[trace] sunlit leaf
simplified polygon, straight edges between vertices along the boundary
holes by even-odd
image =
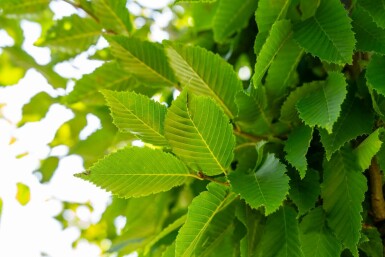
[[[384,133],[384,129],[383,128],[379,128],[372,133],[363,141],[358,146],[354,151],[355,154],[359,165],[360,166],[362,171],[363,171],[369,167],[371,163],[372,158],[380,151],[382,144],[383,143],[380,138],[380,135]]]
[[[24,206],[29,203],[30,199],[30,190],[29,186],[26,185],[22,183],[19,182],[16,184],[17,188],[16,199],[20,204]]]
[[[25,123],[30,122],[35,122],[41,120],[46,114],[53,103],[53,99],[50,95],[45,92],[42,92],[37,94],[32,98],[30,102],[23,106],[23,116],[22,120],[18,123],[18,126],[23,126]]]
[[[126,2],[118,0],[94,0],[92,3],[95,10],[95,14],[100,20],[101,24],[107,31],[111,31],[125,35],[129,35],[132,29],[132,26],[129,13],[126,7]]]
[[[197,171],[201,171],[208,175],[215,175],[223,173],[227,173],[227,170],[233,158],[233,151],[235,139],[232,133],[232,127],[222,110],[214,101],[209,98],[187,94],[187,91],[183,91],[168,110],[165,122],[165,136],[169,142],[175,154],[188,164],[192,168]]]
[[[154,150],[147,148],[143,148],[134,147],[120,150],[107,156],[93,165],[88,172],[77,174],[77,177],[87,180],[121,197],[138,197],[169,190],[171,188],[185,183],[188,177],[195,177],[189,173],[185,165],[171,154],[165,153],[159,150]]]

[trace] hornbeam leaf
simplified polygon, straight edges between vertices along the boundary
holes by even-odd
[[[255,13],[257,26],[258,26],[258,33],[260,33],[269,32],[274,23],[279,20],[285,17],[287,11],[290,4],[291,0],[277,0],[273,1],[265,0],[259,0],[258,3],[258,7]]]
[[[287,154],[285,159],[298,170],[301,178],[302,179],[305,177],[307,166],[306,154],[310,145],[311,139],[312,139],[313,129],[305,125],[295,128],[289,136],[287,141],[286,141],[284,149]]]
[[[236,32],[246,27],[250,18],[254,12],[257,6],[258,1],[252,0],[244,0],[240,1],[228,0],[220,0],[216,13],[214,17],[213,27],[214,37],[215,41],[220,42],[224,41],[235,32]]]
[[[200,47],[184,46],[177,44],[168,44],[166,50],[170,63],[182,85],[195,94],[209,96],[216,100],[231,119],[237,115],[238,109],[235,100],[236,93],[244,89],[237,75],[230,64],[229,64],[219,56]]]
[[[305,216],[300,225],[300,236],[302,244],[302,249],[305,257],[339,257],[342,249],[341,245],[326,224],[326,216],[324,212],[321,207],[318,207]]]
[[[340,114],[342,104],[346,96],[347,92],[346,87],[347,85],[343,74],[335,72],[331,72],[326,80],[322,83],[317,91],[299,101],[296,108],[298,109],[300,118],[308,125],[312,127],[317,125],[318,126],[326,129],[330,133],[332,133],[332,129]]]
[[[128,36],[132,30],[132,26],[130,18],[129,13],[125,5],[126,3],[125,1],[115,0],[93,0],[92,3],[94,7],[95,13],[104,28],[110,31],[113,31],[120,34]]]
[[[385,5],[383,1],[384,0],[360,0],[358,1],[357,1],[359,6],[363,7],[370,15],[379,27],[384,28],[385,28]]]
[[[268,69],[274,60],[274,59],[286,43],[286,42],[292,38],[292,28],[291,24],[289,20],[279,20],[274,23],[271,29],[270,34],[267,38],[262,48],[257,57],[257,61],[255,67],[255,73],[253,79],[255,86],[259,84]]]
[[[323,199],[323,206],[326,212],[328,224],[335,234],[338,239],[352,252],[355,257],[358,257],[357,245],[360,238],[361,225],[362,219],[361,215],[362,209],[362,203],[365,197],[365,193],[367,190],[367,182],[365,176],[361,173],[361,168],[357,162],[355,154],[348,148],[343,148],[334,154],[329,162],[327,162],[324,168],[324,175],[321,194]]]
[[[162,146],[168,144],[163,134],[164,128],[164,122],[167,110],[165,106],[143,95],[137,94],[134,92],[119,92],[104,90],[102,92],[110,108],[114,124],[118,127],[121,132],[129,132],[135,135],[144,142]]]
[[[208,191],[203,192],[193,200],[188,209],[187,219],[184,225],[179,231],[179,233],[176,239],[176,246],[175,257],[185,257],[194,256],[194,253],[202,237],[207,230],[214,217],[225,205],[228,199],[233,196],[227,192],[226,187],[211,182],[208,186]]]
[[[297,23],[294,27],[294,38],[305,50],[325,61],[341,64],[352,63],[352,57],[355,44],[355,40],[351,25],[351,20],[348,16],[346,11],[340,1],[336,0],[322,0],[314,16],[310,17],[304,21]]]
[[[168,63],[164,50],[160,44],[144,41],[134,38],[130,38],[123,36],[106,36],[106,38],[109,42],[111,46],[111,52],[121,65],[124,70],[131,74],[143,83],[153,87],[166,86],[172,86],[176,85],[175,77]]]
[[[77,15],[71,15],[60,20],[52,27],[48,31],[46,35],[38,40],[34,45],[41,46],[47,46],[58,51],[70,54],[77,54],[81,52],[86,50],[93,44],[95,44],[101,33],[101,29],[98,23],[96,23],[93,19],[89,18],[82,18]]]
[[[372,159],[380,150],[383,142],[379,138],[382,133],[384,132],[384,128],[379,128],[368,136],[365,140],[361,142],[359,146],[355,148],[354,152],[357,157],[357,159],[362,171],[363,171],[369,167]]]
[[[185,89],[172,104],[167,113],[165,123],[165,135],[175,154],[179,157],[193,169],[200,171],[210,176],[225,173],[233,158],[233,150],[235,143],[235,138],[232,131],[232,126],[220,107],[211,98],[200,96],[188,95]]]
[[[276,212],[268,217],[260,248],[258,249],[261,254],[257,256],[270,257],[303,257],[299,237],[299,231],[298,222],[296,218],[297,213],[289,206],[283,206]]]
[[[289,196],[296,205],[297,205],[298,209],[299,215],[303,215],[315,206],[317,200],[320,194],[321,189],[319,180],[320,180],[318,171],[310,169],[302,180],[296,172],[290,179],[290,187]]]
[[[353,29],[357,41],[356,48],[357,50],[366,51],[372,51],[376,52],[380,54],[385,54],[385,29],[377,26],[377,25],[366,11],[362,9],[361,5],[357,5],[354,9],[352,15],[353,23],[352,21]]]
[[[385,57],[383,56],[377,55],[373,55],[372,58],[367,67],[366,76],[367,81],[371,87],[377,91],[380,94],[385,96]]]
[[[282,203],[289,189],[289,177],[285,174],[286,168],[273,154],[268,154],[265,160],[260,167],[253,171],[237,171],[229,174],[229,178],[233,191],[239,194],[241,198],[245,200],[251,207],[256,209],[263,205],[266,211],[266,215],[270,214],[277,210]]]
[[[332,155],[332,154],[342,147],[345,143],[361,135],[365,134],[369,134],[372,130],[374,119],[372,113],[365,106],[362,102],[355,98],[345,100],[342,109],[342,113],[333,127],[333,131],[330,135],[325,129],[320,129],[319,132],[321,137],[321,141],[325,149],[326,153],[326,157],[329,161]]]
[[[165,251],[163,252],[162,257],[175,257],[175,240],[171,245],[167,247]]]
[[[169,190],[174,187],[181,185],[190,177],[196,177],[189,173],[187,168],[182,162],[172,155],[161,151],[147,148],[129,147],[108,155],[103,159],[100,160],[91,167],[88,172],[76,174],[75,176],[91,182],[96,185],[121,197],[127,198],[132,197],[139,197]]]
[[[8,15],[15,15],[36,14],[37,12],[42,11],[49,9],[49,6],[50,0],[2,0],[4,1],[0,1],[0,9],[4,12],[1,14]]]
[[[79,80],[75,84],[74,88],[65,98],[68,103],[74,103],[80,101],[88,101],[89,99],[99,95],[99,90],[103,89],[116,90],[125,90],[137,86],[138,82],[129,74],[123,71],[117,63],[113,62],[107,62],[90,74],[86,74]]]

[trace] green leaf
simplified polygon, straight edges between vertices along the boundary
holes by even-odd
[[[367,241],[360,243],[359,248],[361,250],[368,256],[373,257],[383,257],[383,246],[381,236],[379,232],[376,227],[368,227],[363,229],[363,234],[367,237]]]
[[[76,82],[74,88],[65,98],[67,102],[71,104],[81,101],[89,101],[94,98],[100,95],[99,90],[103,89],[116,90],[125,90],[131,88],[138,85],[138,82],[129,74],[128,74],[123,70],[114,62],[107,62],[89,74],[84,75],[81,79]]]
[[[49,6],[50,0],[4,0],[0,1],[0,9],[2,9],[4,15],[10,16],[17,15],[25,15],[27,14],[32,15],[45,10],[49,8]]]
[[[0,200],[0,225],[1,223],[2,214],[3,208],[3,201],[1,197]]]
[[[196,177],[190,173],[184,164],[172,155],[161,151],[147,148],[130,147],[119,150],[116,152],[108,155],[103,159],[100,160],[91,167],[88,172],[77,174],[76,176],[89,181],[102,188],[113,193],[115,195],[126,198],[133,197],[139,197],[169,190],[174,187],[184,184],[188,177]]]
[[[302,249],[305,257],[339,257],[342,249],[341,245],[326,224],[326,216],[324,212],[320,206],[309,213],[309,214],[304,217],[300,225],[300,236],[302,245]]]
[[[95,11],[95,15],[97,16],[100,21],[102,26],[108,31],[113,31],[113,32],[128,36],[132,30],[132,26],[129,13],[126,7],[126,2],[119,0],[94,0],[92,3]]]
[[[367,66],[366,77],[368,84],[380,94],[385,96],[385,82],[384,84],[385,78],[385,56],[375,55],[373,55],[371,60]]]
[[[372,158],[380,151],[383,142],[380,139],[380,135],[384,133],[384,129],[383,128],[379,128],[372,133],[363,141],[358,146],[354,151],[355,154],[359,165],[360,166],[362,171],[366,170],[370,166]]]
[[[285,144],[284,150],[287,154],[286,155],[286,160],[298,170],[302,180],[304,178],[307,170],[307,165],[306,154],[310,145],[311,139],[312,139],[313,129],[307,126],[303,125],[294,129],[289,136]]]
[[[358,5],[353,11],[352,15],[353,23],[352,21],[353,30],[355,33],[355,37],[357,41],[356,48],[357,50],[366,51],[373,51],[381,54],[385,54],[385,29],[379,28],[367,12]]]
[[[110,108],[114,123],[121,132],[128,132],[133,134],[144,142],[153,144],[163,146],[168,144],[164,136],[164,122],[167,110],[165,106],[152,100],[146,96],[134,93],[135,92],[119,92],[104,90],[102,92]]]
[[[346,96],[347,92],[346,87],[347,85],[343,74],[335,72],[331,72],[326,80],[322,83],[320,83],[319,89],[308,96],[300,100],[297,104],[297,109],[298,109],[300,118],[308,125],[312,127],[317,126],[324,128],[330,133],[332,133],[332,129],[340,114],[342,104]]]
[[[311,169],[306,173],[306,176],[301,180],[298,174],[293,175],[290,180],[290,187],[289,196],[292,200],[298,207],[299,215],[303,215],[311,209],[315,207],[316,202],[320,194],[321,189],[319,180],[320,180],[318,171]]]
[[[231,195],[227,193],[226,187],[211,182],[208,186],[208,191],[203,192],[193,200],[188,209],[187,219],[184,225],[179,231],[179,233],[176,239],[176,246],[175,257],[194,256],[194,253],[197,247],[199,247],[198,243],[202,241],[200,240],[207,230],[215,215],[224,207],[226,202],[231,196]]]
[[[302,257],[303,255],[301,248],[299,237],[299,231],[298,222],[296,218],[296,213],[290,206],[284,206],[276,212],[268,217],[260,248],[259,247],[260,256],[267,257]]]
[[[290,4],[291,0],[279,0],[275,1],[263,0],[259,0],[258,3],[258,7],[255,13],[258,30],[259,33],[269,32],[272,28],[273,24],[282,19],[286,16],[287,10]]]
[[[269,67],[273,63],[274,59],[281,50],[286,43],[292,38],[292,28],[291,24],[289,20],[279,20],[273,24],[271,29],[270,34],[267,38],[265,43],[262,48],[257,57],[257,61],[255,67],[255,73],[253,78],[254,86],[258,85],[262,79]]]
[[[30,190],[29,186],[26,185],[22,183],[19,182],[16,184],[17,188],[16,199],[20,204],[24,206],[29,203],[30,199]]]
[[[21,121],[18,124],[19,127],[24,125],[25,123],[30,122],[35,122],[40,120],[45,117],[46,114],[53,103],[53,99],[50,95],[45,92],[41,92],[33,96],[33,97],[30,101],[30,102],[23,106],[22,113],[23,111],[23,116]]]
[[[124,70],[137,78],[140,82],[153,87],[175,86],[176,82],[174,74],[169,65],[163,48],[160,44],[144,41],[134,38],[130,38],[122,36],[109,36],[105,38],[109,41],[111,48],[111,52],[121,65]]]
[[[241,257],[252,257],[256,256],[257,249],[261,240],[266,220],[265,216],[257,210],[252,209],[244,203],[237,207],[236,214],[237,217],[247,229],[247,233],[245,237],[241,241]]]
[[[243,89],[242,84],[237,75],[230,64],[229,64],[219,56],[200,47],[187,46],[183,46],[179,44],[168,44],[166,50],[170,63],[183,87],[186,87],[191,92],[198,95],[204,95],[209,96],[216,100],[218,104],[222,107],[226,114],[232,119],[237,115],[238,109],[235,100],[236,93]],[[214,72],[211,67],[216,67]]]
[[[358,5],[362,7],[367,11],[378,26],[385,29],[385,6],[383,0],[358,0]]]
[[[371,132],[374,120],[373,116],[369,109],[365,106],[363,102],[355,98],[345,100],[342,107],[342,111],[340,116],[336,122],[333,127],[332,133],[330,134],[324,129],[320,129],[319,132],[321,137],[321,141],[325,149],[326,153],[326,157],[329,161],[332,155],[338,150],[347,142],[358,137],[359,136],[364,134],[368,134]]]
[[[266,215],[269,215],[278,209],[288,192],[289,188],[289,178],[285,173],[287,168],[282,164],[279,161],[273,154],[268,154],[265,161],[263,162],[261,166],[252,171],[238,171],[230,173],[228,177],[233,191],[239,194],[241,198],[245,200],[251,207],[256,209],[261,206],[265,206]]]
[[[367,182],[365,177],[361,171],[361,167],[358,165],[356,157],[350,149],[343,148],[332,156],[331,160],[325,164],[324,171],[324,175],[322,187],[323,206],[327,214],[327,218],[328,224],[335,234],[338,239],[352,252],[355,257],[358,257],[357,245],[359,241],[361,228],[362,216],[361,218],[362,207],[362,203],[365,197],[365,193],[367,190]]]
[[[235,1],[233,0],[220,0],[214,19],[213,25],[214,37],[215,41],[220,42],[224,41],[233,34],[238,31],[246,27],[250,18],[253,14],[257,6],[258,1],[250,0]]]
[[[348,16],[346,11],[340,1],[334,0],[322,0],[314,16],[311,17],[304,21],[297,23],[294,27],[294,37],[301,46],[307,51],[323,60],[330,62],[339,64],[352,63],[352,57],[355,44],[355,40],[351,25],[351,20]]]
[[[317,9],[320,4],[321,0],[300,0],[301,19],[304,20],[305,20],[315,15]]]
[[[49,182],[57,168],[59,164],[59,158],[54,156],[51,156],[41,161],[40,167],[38,170],[41,174],[42,176],[41,183],[44,183]]]
[[[232,126],[220,107],[211,99],[207,97],[197,96],[189,94],[184,90],[172,104],[168,110],[165,122],[165,136],[172,147],[174,153],[190,166],[193,170],[201,171],[206,174],[211,176],[226,173],[229,166],[233,158],[233,150],[235,143],[235,139],[232,133]]]
[[[178,3],[206,3],[215,2],[218,0],[175,0],[175,4]]]
[[[300,118],[299,120],[298,112],[296,107],[298,102],[303,98],[310,95],[314,92],[319,88],[320,88],[320,82],[316,81],[309,83],[305,83],[300,87],[297,88],[293,91],[290,94],[286,99],[281,108],[281,113],[280,120],[284,122],[291,123],[300,123]]]
[[[167,248],[162,255],[162,257],[175,257],[175,249],[176,245],[174,241],[170,246],[167,247]]]
[[[72,15],[57,21],[55,25],[49,29],[46,35],[38,40],[34,45],[41,46],[47,46],[51,49],[69,54],[77,54],[86,50],[93,44],[95,44],[101,33],[100,25],[90,18],[82,18],[77,15]]]

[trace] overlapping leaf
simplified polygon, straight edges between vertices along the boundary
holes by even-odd
[[[140,40],[135,38],[130,38],[122,36],[111,36],[107,38],[111,46],[111,52],[121,65],[124,70],[131,74],[143,83],[153,87],[166,86],[174,86],[176,83],[175,77],[167,61],[164,50],[161,45],[158,44]]]
[[[342,113],[333,127],[333,131],[330,135],[325,129],[320,129],[319,132],[321,137],[321,141],[325,149],[327,159],[330,160],[332,154],[342,147],[345,143],[361,135],[365,134],[369,134],[371,132],[374,120],[373,116],[363,103],[357,99],[353,98],[354,99],[348,99],[344,103],[342,107]]]
[[[257,57],[257,61],[255,67],[255,73],[253,78],[254,82],[254,85],[258,85],[262,79],[268,69],[274,60],[274,59],[281,50],[288,40],[292,39],[292,28],[291,24],[289,20],[280,20],[275,22],[272,27],[270,33]]]
[[[166,50],[170,63],[183,87],[187,87],[189,91],[195,94],[209,96],[216,100],[230,118],[234,118],[238,112],[238,109],[235,102],[235,97],[237,93],[243,89],[242,85],[231,65],[230,65],[219,56],[200,47],[184,46],[177,44],[169,45]]]
[[[258,30],[259,33],[269,32],[274,23],[279,20],[283,19],[286,15],[286,13],[290,4],[291,0],[283,0],[273,1],[265,0],[261,0],[259,1],[258,2],[258,7],[255,13]]]
[[[227,170],[233,158],[233,150],[235,142],[232,132],[232,126],[220,107],[211,99],[207,97],[188,95],[185,89],[174,102],[168,110],[165,122],[165,136],[172,147],[174,153],[187,163],[193,170],[201,171],[208,175],[215,175],[228,172]]]
[[[385,5],[383,1],[384,0],[361,0],[357,1],[359,5],[365,9],[376,23],[378,26],[385,29]]]
[[[351,21],[347,14],[347,13],[340,1],[334,0],[322,0],[314,16],[311,17],[304,21],[297,23],[294,27],[294,37],[301,46],[307,51],[323,60],[334,63],[344,64],[347,63],[352,63],[352,57],[355,44],[354,34],[350,23]]]
[[[342,104],[347,94],[345,78],[344,78],[343,74],[335,72],[331,72],[326,80],[322,83],[320,83],[319,89],[308,96],[300,100],[297,104],[297,109],[298,109],[300,118],[308,125],[312,127],[317,126],[324,128],[331,134],[333,126],[340,114]]]
[[[352,15],[353,23],[352,21],[353,29],[355,33],[355,37],[357,41],[356,48],[357,50],[366,51],[373,51],[381,54],[385,54],[385,29],[378,27],[369,14],[359,6],[356,6]]]
[[[86,50],[93,44],[95,44],[101,33],[101,29],[99,25],[93,19],[89,18],[82,18],[77,15],[71,15],[60,20],[51,28],[50,28],[45,37],[39,39],[35,44],[38,46],[48,46],[52,49],[62,52],[70,54],[77,54],[81,52]]]
[[[123,90],[135,87],[137,85],[137,81],[129,74],[120,68],[121,67],[114,62],[109,62],[104,64],[93,72],[89,74],[85,75],[79,80],[75,84],[74,88],[66,97],[66,101],[69,103],[74,103],[80,101],[87,101],[91,98],[95,97],[99,95],[99,90],[103,89],[116,90]]]
[[[383,56],[377,55],[373,55],[371,60],[367,67],[366,76],[367,81],[371,87],[377,91],[380,94],[385,96],[385,82],[384,84],[385,78],[385,57]]]
[[[182,184],[186,181],[188,177],[194,177],[189,172],[187,168],[182,162],[172,155],[161,151],[148,148],[129,147],[120,150],[107,156],[96,163],[86,172],[78,174],[76,176],[89,181],[102,188],[120,197],[138,197],[157,193],[168,190],[174,187]]]
[[[46,10],[49,6],[50,0],[2,0],[4,1],[0,1],[0,9],[2,9],[4,15],[17,15],[36,14],[37,12]]]
[[[92,3],[96,14],[102,25],[106,30],[111,31],[124,35],[129,35],[132,29],[132,26],[129,13],[126,7],[126,2],[119,0],[94,0]]]
[[[312,139],[313,129],[307,126],[302,125],[293,130],[285,144],[284,150],[287,154],[285,159],[298,170],[300,175],[301,179],[305,177],[307,166],[306,154],[310,145],[311,139]]]
[[[208,191],[203,192],[193,200],[188,209],[187,219],[186,222],[179,231],[176,241],[176,247],[175,256],[177,257],[194,256],[194,253],[198,244],[208,228],[214,217],[225,205],[227,199],[232,196],[227,193],[226,187],[214,183],[208,184]]]
[[[305,257],[339,257],[342,249],[341,245],[333,234],[331,230],[327,227],[326,220],[326,216],[324,212],[321,207],[318,207],[305,216],[300,225],[300,234],[302,245],[302,249]]]
[[[296,174],[291,177],[290,183],[290,187],[289,196],[292,200],[298,207],[299,215],[303,215],[315,206],[317,200],[320,194],[321,189],[319,180],[320,180],[318,172],[314,170],[310,169],[306,174],[306,176],[302,179]]]
[[[222,42],[225,40],[235,32],[236,32],[247,26],[249,20],[251,16],[254,12],[257,6],[258,1],[250,0],[235,1],[233,0],[220,0],[216,13],[214,17],[213,27],[214,35],[214,39],[218,42]]]
[[[119,92],[104,90],[102,91],[110,108],[114,124],[118,127],[121,132],[128,132],[135,135],[144,142],[150,143],[156,145],[167,145],[167,142],[164,136],[164,122],[167,110],[165,106],[143,95],[137,94],[133,92]]]
[[[367,182],[365,176],[362,174],[361,169],[353,152],[348,148],[344,148],[333,155],[330,161],[325,164],[324,171],[324,175],[322,188],[323,206],[327,214],[327,218],[328,224],[335,234],[338,239],[357,257],[358,255],[357,245],[360,238],[361,225],[362,219],[361,215],[362,209],[362,203],[365,197],[365,193],[367,190]]]
[[[363,171],[369,167],[371,163],[372,158],[380,151],[382,144],[383,143],[379,137],[384,132],[384,128],[379,128],[368,136],[365,140],[361,142],[359,146],[354,150],[358,163],[361,168],[362,172]]]
[[[289,177],[285,174],[286,168],[273,154],[268,154],[265,161],[263,162],[261,166],[252,171],[238,171],[230,173],[228,177],[233,191],[239,194],[241,198],[245,200],[251,207],[256,209],[263,205],[266,211],[266,215],[270,214],[277,210],[282,203],[289,189]]]
[[[260,254],[257,256],[270,257],[303,257],[299,236],[299,231],[298,222],[296,218],[296,213],[291,207],[287,206],[283,206],[276,212],[268,217],[260,248],[258,250]]]

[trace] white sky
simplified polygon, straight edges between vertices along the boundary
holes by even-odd
[[[29,70],[26,75],[17,85],[0,89],[0,104],[7,104],[1,111],[6,119],[0,119],[0,197],[4,200],[3,210],[0,222],[0,256],[15,257],[40,257],[42,251],[53,257],[95,257],[101,254],[98,248],[87,243],[80,243],[76,249],[72,248],[71,244],[79,236],[79,231],[75,228],[62,230],[60,223],[52,218],[61,211],[61,205],[57,199],[76,202],[91,202],[95,210],[92,214],[84,211],[78,215],[87,222],[96,222],[105,208],[109,198],[109,194],[86,182],[74,177],[73,174],[83,171],[82,161],[80,157],[72,156],[62,158],[59,167],[50,183],[46,185],[41,185],[33,172],[38,168],[39,160],[46,158],[49,153],[49,149],[47,145],[53,138],[57,129],[62,123],[71,118],[73,114],[63,106],[55,105],[51,107],[46,117],[40,122],[30,123],[19,129],[15,125],[21,118],[21,108],[34,95],[39,92],[44,91],[54,96],[66,93],[62,91],[54,91],[40,74],[33,70]],[[49,50],[32,46],[41,33],[38,25],[28,22],[23,22],[22,26],[25,32],[26,41],[23,46],[26,51],[34,57],[39,64],[46,64],[49,60]],[[82,74],[89,73],[101,63],[87,60],[87,54],[82,54],[71,63],[65,63],[57,66],[57,72],[66,77],[79,78]],[[25,206],[21,206],[15,198],[17,182],[21,182],[29,186],[31,191],[31,201]],[[53,0],[51,7],[55,13],[55,18],[69,15],[75,12],[74,8],[63,2]],[[168,36],[160,30],[164,23],[171,19],[170,12],[166,12],[160,19],[160,23],[152,28],[155,40],[160,41]],[[142,6],[157,8],[164,6],[173,0],[138,0]],[[87,128],[81,133],[84,138],[99,126],[98,120],[91,117]],[[11,44],[12,40],[0,31],[0,47]],[[63,156],[67,153],[66,147],[57,147],[50,155]],[[101,41],[97,45],[100,49],[105,46],[105,42]],[[15,157],[24,153],[29,153],[24,157],[19,159]],[[16,142],[10,145],[11,138],[17,138]]]

